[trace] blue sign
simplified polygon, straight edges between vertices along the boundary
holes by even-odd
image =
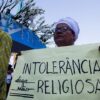
[[[13,40],[13,41],[18,42],[18,43],[33,49],[46,48],[45,44],[42,43],[42,42],[36,34],[24,26],[23,26],[17,22],[13,20],[10,16],[8,16],[1,14],[0,26],[0,30],[1,29],[11,35],[11,36]],[[20,47],[21,49],[19,50],[23,50],[24,49]],[[17,48],[16,45],[15,47]]]

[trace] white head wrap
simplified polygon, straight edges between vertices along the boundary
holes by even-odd
[[[77,40],[78,36],[80,30],[77,22],[73,19],[69,17],[66,18],[62,19],[60,19],[56,24],[56,25],[62,23],[64,23],[68,25],[75,33],[75,37]]]

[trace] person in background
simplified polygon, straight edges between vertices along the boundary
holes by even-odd
[[[6,80],[7,88],[6,95],[8,95],[9,89],[11,84],[13,71],[12,65],[9,64],[8,67]]]
[[[54,39],[55,43],[58,47],[65,46],[73,45],[77,39],[79,34],[80,29],[79,28],[78,23],[73,19],[69,17],[62,19],[57,22],[56,25],[54,33]]]
[[[4,32],[1,30],[0,31],[0,100],[5,100],[6,98],[6,78],[8,66],[9,60],[11,54],[12,40],[9,35]]]

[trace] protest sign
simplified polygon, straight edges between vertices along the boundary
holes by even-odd
[[[100,53],[98,50],[99,44],[88,44],[90,45],[73,46],[52,48],[39,50],[35,50],[23,51],[21,56],[19,56],[17,62],[15,70],[14,75],[10,89],[7,100],[99,100],[100,98]]]

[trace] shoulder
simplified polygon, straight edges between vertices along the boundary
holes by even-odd
[[[6,33],[1,30],[0,31],[0,41],[2,44],[2,45],[11,47],[12,45],[12,40],[10,36]]]

